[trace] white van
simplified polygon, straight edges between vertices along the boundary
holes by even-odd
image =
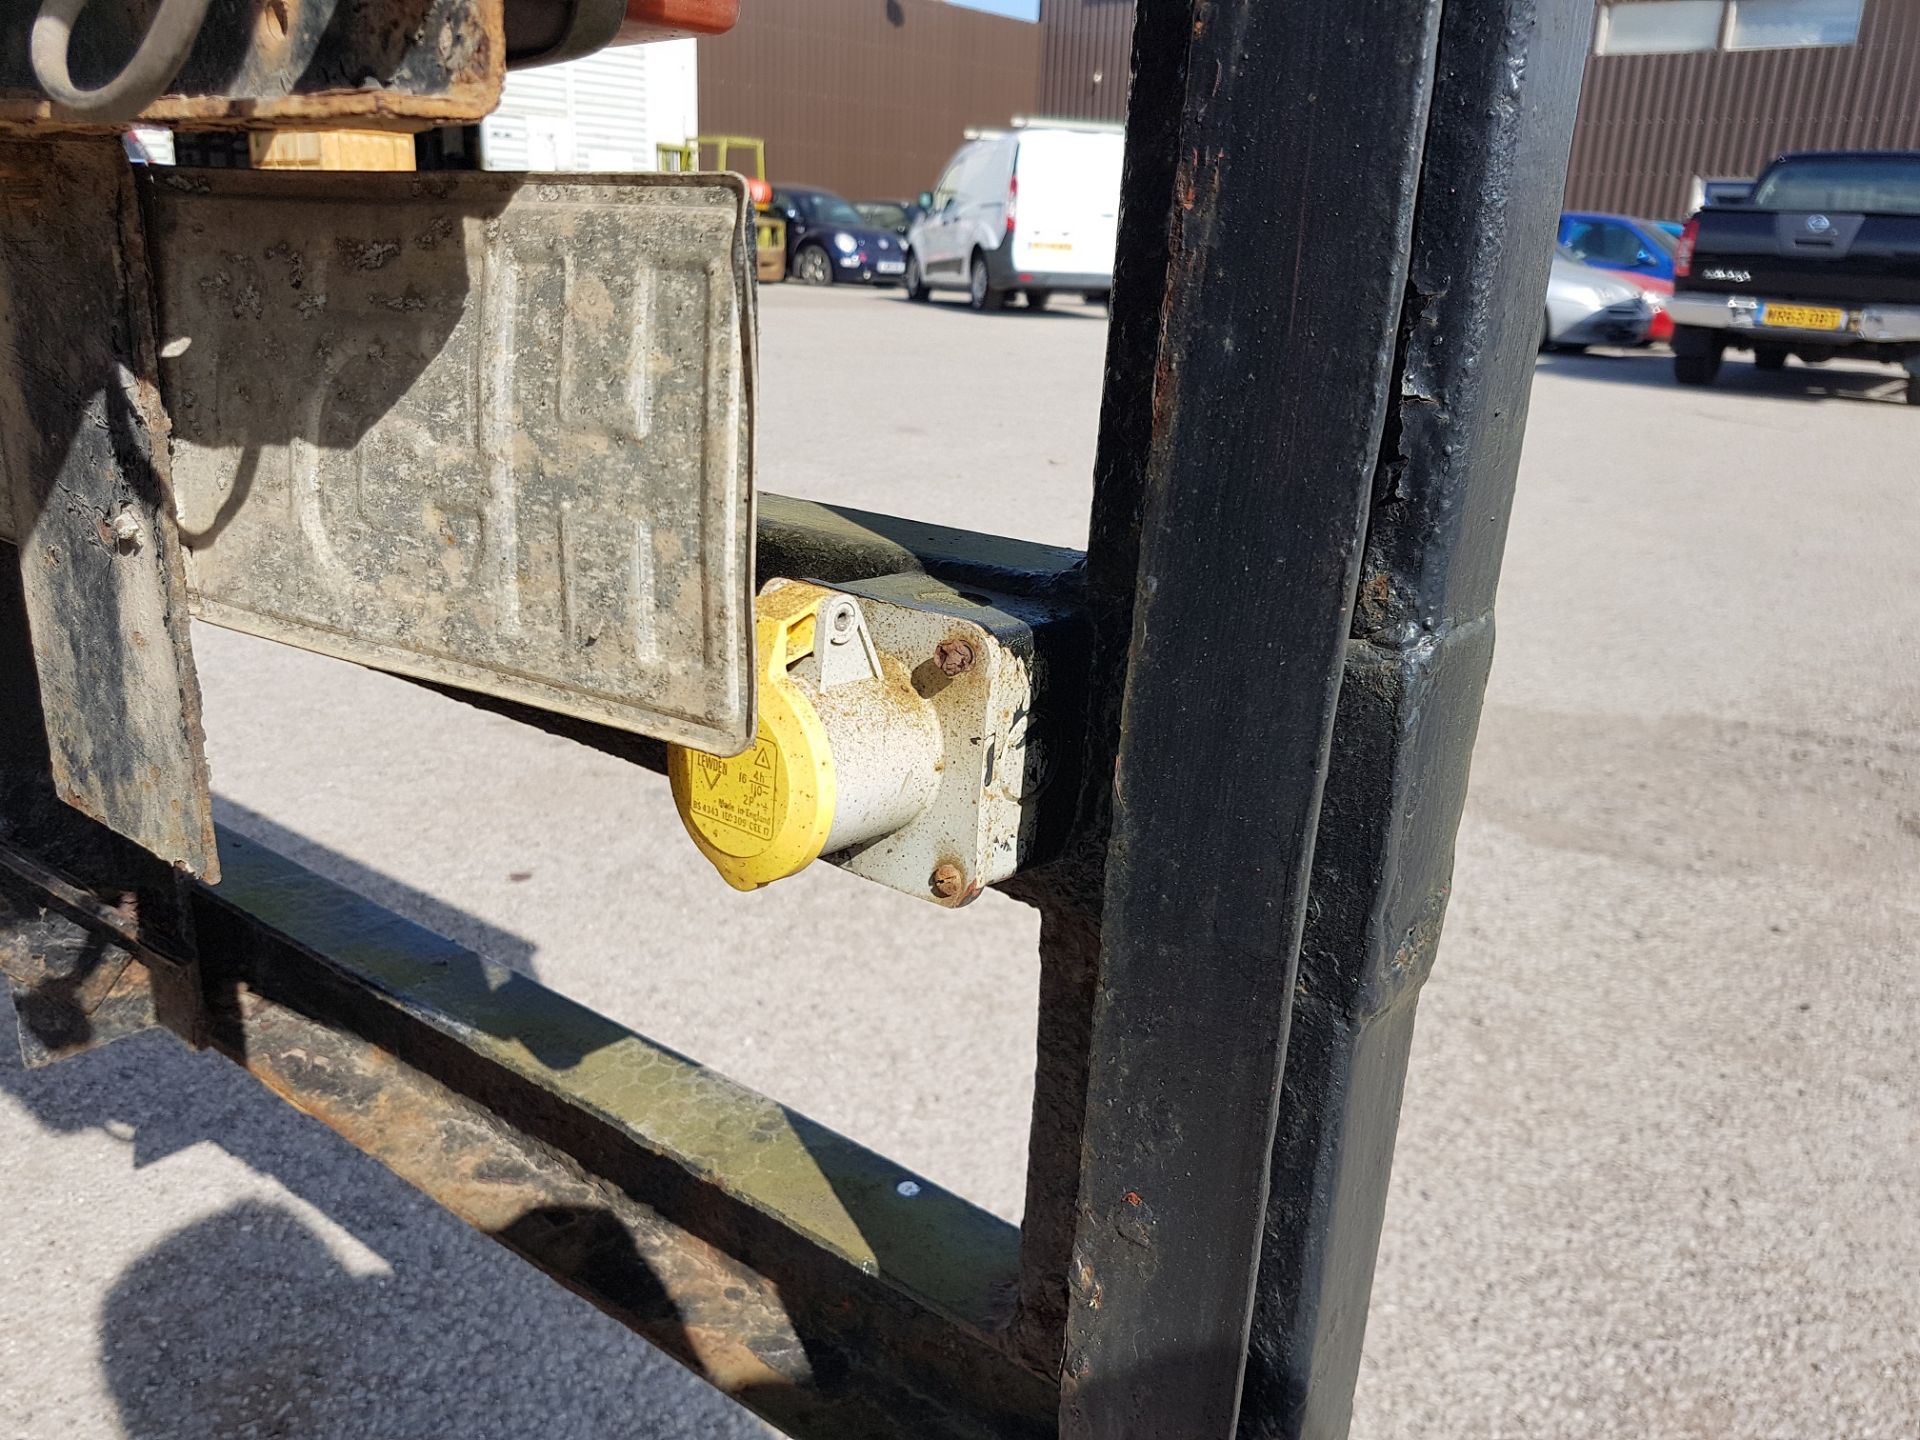
[[[1112,284],[1124,138],[1121,126],[1088,123],[1016,121],[1014,129],[974,133],[949,162],[936,188],[919,196],[922,213],[910,227],[905,285],[909,299],[925,300],[934,289],[965,290],[975,310],[1000,309],[1009,294],[1021,292],[1030,308],[1042,308],[1056,291],[1078,292],[1103,301]]]

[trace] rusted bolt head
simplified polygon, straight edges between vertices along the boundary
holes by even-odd
[[[942,641],[936,648],[935,662],[946,676],[955,677],[970,669],[976,659],[973,647],[966,640],[954,638]]]
[[[935,895],[941,898],[953,898],[961,894],[965,884],[965,878],[960,868],[951,862],[946,862],[939,865],[932,874],[930,881],[930,888]]]

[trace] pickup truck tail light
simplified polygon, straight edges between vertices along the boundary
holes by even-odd
[[[1695,215],[1686,222],[1676,247],[1674,261],[1674,271],[1676,278],[1689,278],[1699,229],[1699,219]]]

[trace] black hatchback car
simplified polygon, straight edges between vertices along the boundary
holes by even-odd
[[[898,235],[863,218],[848,201],[829,191],[803,187],[777,187],[773,193],[773,208],[787,223],[786,251],[789,277],[803,284],[862,283],[899,284],[905,269],[904,241]]]

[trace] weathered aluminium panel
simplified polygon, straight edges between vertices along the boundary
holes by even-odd
[[[174,424],[174,474],[196,612],[209,621],[355,661],[722,753],[743,750],[753,731],[751,636],[754,308],[744,183],[732,176],[324,175],[168,171],[146,184],[161,328],[162,387]]]

